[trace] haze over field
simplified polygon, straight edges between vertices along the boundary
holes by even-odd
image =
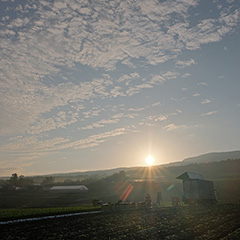
[[[163,164],[206,153],[238,150],[240,139],[239,121],[240,117],[240,70],[239,66],[240,58],[240,1],[236,0],[211,1],[207,0],[178,0],[100,1],[74,0],[66,1],[0,0],[0,136],[0,176],[10,175],[14,172],[21,174],[28,175],[137,166],[145,165],[145,158],[149,155],[153,156],[156,164]]]

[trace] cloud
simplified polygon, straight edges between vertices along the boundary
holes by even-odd
[[[240,14],[239,9],[236,9],[234,12],[230,13],[227,11],[225,11],[221,12],[220,18],[219,20],[221,23],[227,25],[225,26],[233,27],[237,25],[239,21],[239,18]]]
[[[129,131],[128,129],[124,128],[117,128],[117,129],[99,134],[94,135],[90,136],[87,138],[83,139],[63,145],[61,148],[62,149],[68,148],[79,149],[87,148],[97,146],[107,141],[108,141],[114,137],[127,134]]]
[[[36,129],[36,126],[40,124],[43,125],[47,120],[49,124],[53,125],[53,119],[46,119],[38,120],[42,114],[48,112],[57,107],[67,106],[69,103],[74,106],[75,103],[79,104],[86,100],[97,98],[105,98],[111,96],[107,89],[108,87],[112,85],[112,81],[108,79],[101,78],[95,79],[91,82],[83,82],[76,85],[72,83],[64,83],[60,84],[55,87],[49,87],[36,83],[36,85],[20,84],[19,88],[10,88],[3,94],[0,108],[4,116],[0,119],[1,125],[1,135],[8,135],[14,133],[22,133],[28,130],[30,126]],[[71,114],[76,122],[77,113],[71,113]],[[56,127],[48,125],[53,129]],[[82,104],[80,108],[84,108]],[[71,119],[70,123],[73,123]]]
[[[10,142],[0,147],[1,152],[14,152],[23,153],[44,152],[55,151],[69,148],[76,149],[80,149],[92,147],[97,146],[107,141],[108,141],[114,137],[127,134],[136,130],[129,128],[130,129],[124,128],[116,128],[116,129],[98,134],[92,135],[88,137],[75,141],[70,141],[70,139],[66,139],[62,137],[59,137],[45,140],[32,136],[33,137],[20,138]]]
[[[208,86],[208,83],[204,82],[201,82],[196,85],[200,86]]]
[[[185,44],[185,48],[189,50],[193,50],[200,49],[201,45],[213,42],[217,42],[221,40],[223,36],[233,31],[233,29],[239,22],[239,11],[235,10],[234,12],[228,12],[226,13],[221,11],[219,19],[204,19],[200,21],[197,25],[189,28],[189,22],[181,23],[177,23],[168,30],[170,34],[179,36],[178,40]]]
[[[123,92],[123,88],[119,86],[115,86],[112,90],[111,88],[110,94],[111,92],[112,97],[123,96],[125,96],[125,93]]]
[[[186,127],[186,125],[178,125],[178,126],[172,123],[168,125],[167,125],[162,129],[164,129],[168,131],[173,131],[179,129],[185,129]]]
[[[179,75],[179,73],[174,71],[169,71],[161,75],[165,78],[168,79],[176,79]]]
[[[59,128],[65,128],[65,127],[74,123],[78,121],[78,114],[76,111],[75,113],[71,111],[67,112],[68,113],[61,111],[57,113],[55,117],[51,118],[43,119],[39,119],[39,120],[35,122],[35,124],[31,126],[30,130],[28,132],[31,134],[37,134],[45,132]]]
[[[0,77],[1,101],[0,135],[5,136],[14,136],[18,134],[23,134],[24,138],[8,142],[2,150],[22,151],[56,149],[72,144],[70,139],[56,138],[42,139],[40,134],[69,126],[83,120],[99,117],[104,110],[99,108],[92,109],[91,104],[93,100],[97,102],[113,98],[130,97],[146,89],[150,89],[167,81],[179,77],[180,73],[173,71],[146,74],[142,73],[144,68],[157,65],[172,60],[181,68],[197,63],[192,59],[184,61],[178,59],[185,50],[197,50],[204,44],[219,41],[228,34],[234,31],[239,22],[239,10],[219,10],[216,18],[198,20],[198,23],[191,22],[190,11],[198,5],[199,1],[172,0],[159,2],[154,0],[130,1],[97,1],[68,1],[60,0],[54,2],[42,1],[23,3],[5,2],[1,20],[0,37],[1,52],[0,57]],[[104,118],[105,122],[98,121],[94,119],[95,125],[89,124],[85,127],[99,127],[109,124],[114,124],[117,120]],[[120,68],[114,71],[123,64],[128,66],[128,72],[121,75]],[[108,139],[103,137],[90,144],[97,144]],[[207,86],[207,82],[197,84]],[[190,76],[187,72],[183,77]],[[65,109],[70,107],[71,111]]]
[[[144,84],[135,85],[134,87],[130,87],[126,92],[127,95],[130,96],[134,95],[140,92],[144,89],[151,88],[153,88],[153,85],[148,83],[142,83]]]
[[[101,128],[109,124],[115,124],[119,122],[119,119],[115,118],[116,119],[103,119],[91,124],[91,125],[86,126],[84,127],[79,128],[83,130],[88,130],[96,128]]]
[[[90,130],[96,128],[102,128],[108,125],[112,124],[116,124],[120,122],[122,118],[129,119],[133,119],[139,116],[139,112],[141,112],[150,107],[148,106],[147,106],[144,108],[137,107],[133,108],[127,108],[121,107],[116,110],[114,108],[114,114],[111,116],[110,117],[101,119],[86,126],[80,127],[79,130]],[[115,114],[115,111],[124,111],[120,113]]]
[[[146,125],[144,126],[148,126],[155,127],[161,125],[167,120],[171,118],[169,117],[175,116],[182,113],[182,110],[178,109],[175,110],[177,111],[170,113],[166,114],[152,115],[148,116],[144,119],[141,119],[140,123],[138,124],[141,126]],[[184,125],[178,126],[177,127],[173,124],[171,125],[170,123],[169,128],[170,130],[171,126],[173,129],[174,125],[176,128],[184,127]],[[163,129],[167,129],[167,127],[163,127]]]
[[[186,73],[182,75],[182,78],[186,78],[192,75],[190,73]]]
[[[59,66],[66,65],[72,69],[76,62],[95,68],[102,67],[106,69],[111,69],[115,68],[117,62],[127,62],[134,58],[144,57],[149,63],[154,65],[175,58],[184,48],[191,49],[199,48],[203,44],[219,40],[236,26],[238,21],[239,15],[237,11],[228,13],[222,13],[220,19],[205,19],[195,26],[190,28],[187,18],[189,9],[197,6],[198,1],[172,1],[171,0],[160,3],[153,1],[141,1],[133,3],[129,1],[126,1],[109,5],[107,1],[102,1],[97,4],[91,3],[79,3],[71,1],[67,5],[63,0],[53,4],[42,1],[28,9],[24,5],[25,11],[18,8],[20,16],[25,14],[26,17],[11,18],[8,25],[2,30],[11,30],[18,33],[18,38],[15,44],[14,51],[7,55],[13,60],[15,56],[29,65],[29,69],[25,68],[27,76],[34,75],[35,79],[48,74],[54,74],[60,71]],[[15,66],[22,76],[23,73],[21,70],[19,61],[13,61]],[[4,38],[4,47],[11,43],[10,39]],[[179,61],[179,65],[190,64],[192,62],[184,62]],[[219,23],[225,25],[220,28]],[[30,13],[34,10],[35,15]],[[168,29],[167,33],[163,26]]]
[[[176,109],[177,114],[178,113],[182,113],[182,110],[180,109]]]
[[[139,112],[144,110],[146,108],[129,108],[128,111],[133,112]]]
[[[160,121],[164,121],[168,119],[168,115],[159,115],[161,116],[153,115],[155,116],[150,116],[149,115],[148,120],[156,122]]]
[[[140,78],[140,75],[137,73],[135,72],[130,74],[129,75],[125,74],[120,77],[120,78],[115,81],[119,83],[124,82],[129,82],[127,81],[135,79]]]
[[[152,104],[152,107],[161,106],[161,102],[156,102]]]
[[[211,102],[211,100],[207,99],[203,99],[201,103],[202,104],[212,103]]]
[[[168,71],[167,72],[159,74],[150,75],[150,79],[151,78],[149,81],[145,81],[145,79],[142,80],[144,81],[140,84],[135,84],[134,86],[130,86],[126,91],[126,95],[129,96],[131,96],[141,92],[144,89],[152,88],[157,85],[161,85],[163,83],[167,80],[173,79],[178,78],[176,77],[180,74],[178,72]]]
[[[44,140],[39,137],[31,136],[29,137],[28,137],[17,139],[6,144],[0,147],[0,150],[3,152],[35,152],[50,151],[58,149],[63,143],[69,142],[69,139],[65,139],[62,137],[52,138]]]
[[[162,84],[165,80],[166,82],[166,78],[161,75],[153,75],[149,83],[153,85],[158,84]]]
[[[104,110],[103,108],[99,108],[95,107],[91,109],[92,110],[82,112],[82,115],[83,113],[85,119],[97,117],[101,114],[100,113],[104,111]]]
[[[213,111],[209,112],[206,113],[200,115],[202,116],[208,116],[216,114],[218,111]]]
[[[194,64],[195,66],[196,64],[196,63],[194,59],[191,59],[187,61],[178,60],[176,63],[177,67],[182,68],[188,67]]]
[[[197,97],[201,95],[198,93],[193,94],[194,97]]]

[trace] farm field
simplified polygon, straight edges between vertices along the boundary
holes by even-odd
[[[100,213],[81,216],[76,216],[63,218],[49,219],[42,221],[27,222],[4,225],[0,225],[0,230],[2,239],[42,239],[44,235],[44,239],[185,239],[221,239],[225,240],[232,239],[240,239],[240,206],[231,204],[223,205],[219,205],[210,206],[196,206],[172,207],[158,208],[150,210],[136,210],[117,213]]]

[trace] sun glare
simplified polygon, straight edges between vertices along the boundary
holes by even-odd
[[[154,158],[150,155],[148,156],[147,156],[145,160],[148,166],[152,166],[154,162]]]

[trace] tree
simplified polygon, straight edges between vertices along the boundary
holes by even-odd
[[[33,185],[33,179],[31,178],[25,178],[24,175],[20,175],[19,178],[17,173],[13,173],[12,176],[11,176],[9,181],[10,185],[20,187],[30,186]]]
[[[11,176],[9,181],[11,185],[13,185],[17,186],[18,181],[18,177],[17,173],[13,173],[12,176]]]
[[[31,178],[26,178],[22,175],[20,175],[18,179],[18,183],[17,183],[19,187],[27,187],[33,185],[33,179]]]
[[[47,177],[43,180],[42,184],[43,186],[52,185],[54,182],[54,178],[52,177]]]

